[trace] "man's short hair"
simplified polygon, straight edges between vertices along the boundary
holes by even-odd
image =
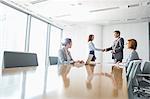
[[[119,30],[115,30],[114,32],[120,35],[120,31]]]

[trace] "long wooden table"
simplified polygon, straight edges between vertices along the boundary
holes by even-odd
[[[112,64],[105,63],[103,64],[97,64],[94,68],[94,72],[91,71],[91,66],[89,65],[84,65],[80,67],[71,66],[71,69],[68,75],[68,79],[66,81],[62,80],[61,76],[58,75],[58,67],[56,66],[52,66],[45,69],[41,66],[38,66],[36,69],[32,67],[28,68],[30,69],[24,68],[18,68],[12,69],[14,68],[6,69],[2,70],[2,74],[0,78],[0,99],[128,99],[127,84],[125,72],[124,68],[113,67],[115,66]]]

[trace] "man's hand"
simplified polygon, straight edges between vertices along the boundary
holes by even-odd
[[[113,55],[115,52],[115,50],[112,50]]]
[[[106,52],[108,50],[105,49],[101,49],[102,52]]]

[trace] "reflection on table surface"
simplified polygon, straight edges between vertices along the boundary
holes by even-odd
[[[68,73],[66,79],[63,79],[61,75],[58,75],[59,71],[57,66],[51,66],[46,69],[43,68],[45,67],[39,66],[36,68],[30,67],[32,68],[24,69],[26,68],[18,69],[13,69],[13,68],[2,70],[2,73],[0,81],[0,99],[128,99],[127,88],[127,84],[126,79],[125,72],[124,68],[120,68],[112,65],[113,64],[96,64],[95,66],[93,65],[73,66],[71,65]]]
[[[29,67],[23,67],[9,68],[4,68],[1,70],[1,74],[4,76],[9,75],[14,75],[19,74],[23,72],[27,72],[31,71],[29,72],[33,71],[32,72],[36,70],[37,67],[31,66]]]

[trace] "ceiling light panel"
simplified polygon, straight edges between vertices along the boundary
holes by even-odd
[[[49,0],[35,0],[30,2],[32,4],[34,4],[41,3]]]
[[[91,13],[95,12],[104,11],[113,10],[121,8],[119,7],[112,7],[108,8],[105,8],[93,10],[88,11]]]
[[[150,17],[143,17],[140,19],[150,19]]]
[[[127,19],[127,21],[135,21],[137,19],[135,18],[131,18]]]
[[[128,5],[128,8],[135,7],[137,7],[141,4],[138,3],[136,4],[132,4]]]

